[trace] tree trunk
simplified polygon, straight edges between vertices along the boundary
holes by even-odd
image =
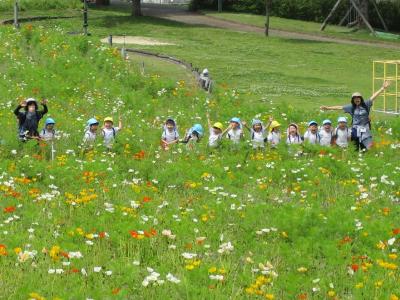
[[[132,16],[137,17],[142,16],[141,7],[141,0],[132,0]]]

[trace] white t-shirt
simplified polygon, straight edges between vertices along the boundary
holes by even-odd
[[[212,126],[209,130],[209,140],[208,145],[211,147],[218,147],[220,144],[222,137],[222,133],[218,134],[215,134],[213,129]]]
[[[338,146],[343,148],[348,147],[348,140],[351,136],[351,129],[350,129],[346,127],[345,129],[341,129],[337,128],[335,130],[336,139],[336,143]]]
[[[83,138],[84,143],[94,143],[94,140],[95,142],[97,135],[95,131],[94,133],[89,130],[87,130],[84,135],[84,140]]]
[[[178,139],[179,138],[179,134],[177,130],[175,129],[174,129],[171,131],[170,131],[167,129],[165,129],[162,134],[162,140],[166,141],[168,143],[172,142]]]
[[[275,131],[268,133],[268,142],[272,145],[270,146],[274,147],[279,144],[281,137],[280,132],[273,132]]]
[[[48,141],[50,141],[54,139],[55,137],[55,132],[54,130],[50,131],[46,129],[44,129],[40,132],[40,136],[43,140]]]
[[[328,132],[323,128],[322,128],[319,133],[320,137],[320,144],[323,146],[330,146],[331,144],[332,139],[333,135],[333,130],[332,130]]]
[[[286,142],[288,144],[302,144],[303,142],[303,141],[300,135],[294,135],[296,136],[288,135]]]
[[[265,131],[263,127],[262,130],[258,132],[251,129],[251,139],[253,146],[253,148],[264,148],[265,146],[265,141],[264,143],[265,137]]]
[[[114,127],[112,128],[108,128],[110,129],[104,128],[102,130],[104,141],[104,145],[108,147],[112,146],[113,141],[114,142],[116,134],[120,131],[119,127]]]
[[[231,140],[234,144],[239,143],[242,137],[243,133],[242,129],[238,128],[236,129],[230,129],[227,133],[227,138]]]
[[[304,137],[304,141],[305,141],[311,144],[319,144],[321,139],[321,138],[318,132],[314,133],[313,133],[309,130],[305,133]]]

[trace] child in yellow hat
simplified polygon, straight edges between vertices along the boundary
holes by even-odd
[[[276,148],[279,143],[280,143],[281,137],[280,128],[281,124],[275,120],[273,120],[270,125],[270,131],[268,135],[267,139],[270,144],[271,148]]]
[[[122,128],[122,120],[120,116],[119,118],[119,122],[118,127],[114,127],[114,121],[112,117],[106,117],[104,120],[104,124],[102,129],[102,133],[104,141],[104,146],[108,149],[110,150],[112,148],[113,144],[115,141],[116,136]]]
[[[213,124],[211,124],[210,118],[208,112],[207,114],[207,118],[209,130],[209,139],[208,146],[212,148],[216,148],[220,146],[223,137],[231,127],[231,125],[227,128],[224,131],[223,127],[223,123],[217,122]]]

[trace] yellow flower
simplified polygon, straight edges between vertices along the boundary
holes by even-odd
[[[393,293],[390,297],[390,300],[399,300],[399,297],[394,294]]]
[[[185,268],[190,271],[194,269],[195,266],[192,264],[188,265],[186,265]]]
[[[335,297],[336,294],[335,291],[331,290],[328,292],[328,296],[331,297]]]
[[[364,285],[361,281],[360,283],[358,283],[354,286],[358,289],[360,289],[364,287]]]
[[[44,300],[46,299],[39,294],[34,292],[33,292],[29,294],[30,299],[39,300]]]
[[[397,254],[390,254],[388,255],[390,259],[394,260],[397,259]]]
[[[214,273],[218,270],[217,269],[216,267],[212,267],[208,269],[208,272],[210,273]]]
[[[288,235],[285,231],[281,233],[284,238],[288,238]]]
[[[16,247],[15,249],[14,247],[14,252],[18,255],[22,250],[20,247]]]
[[[49,254],[51,258],[55,261],[59,260],[59,255],[61,248],[58,246],[53,246],[50,251]]]
[[[378,288],[382,287],[383,283],[383,281],[376,281],[375,283],[375,287]]]
[[[308,270],[308,269],[304,267],[301,267],[297,269],[298,272],[303,273],[307,272]]]
[[[265,294],[265,298],[269,300],[271,300],[275,299],[274,295],[272,294]]]

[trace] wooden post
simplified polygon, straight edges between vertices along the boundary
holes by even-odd
[[[268,38],[269,35],[269,31],[270,17],[271,0],[266,0],[266,17],[265,30],[265,34]]]
[[[222,11],[222,6],[223,2],[222,4],[223,0],[218,0],[218,13],[221,13]]]
[[[380,13],[379,9],[376,3],[376,0],[371,0],[372,3],[376,11],[381,22],[383,26],[385,31],[387,32],[388,30],[388,28],[381,14]]]
[[[326,19],[324,21],[320,29],[320,31],[323,31],[327,25],[327,23],[333,15],[334,13],[337,9],[342,0],[338,0],[331,11],[330,12]]]
[[[364,23],[375,37],[376,34],[375,31],[368,21],[366,17],[358,6],[355,2],[354,0],[350,0],[353,6],[356,10],[357,12],[360,16]]]
[[[88,5],[87,0],[84,0],[83,5],[84,5],[83,10],[83,27],[84,35],[87,36],[88,34]]]
[[[17,30],[18,29],[20,25],[19,24],[19,9],[18,0],[16,0],[14,4],[14,26]]]
[[[346,18],[347,20],[351,12],[351,7],[347,12],[346,14],[342,19],[339,24],[339,26],[342,26],[346,20]]]

